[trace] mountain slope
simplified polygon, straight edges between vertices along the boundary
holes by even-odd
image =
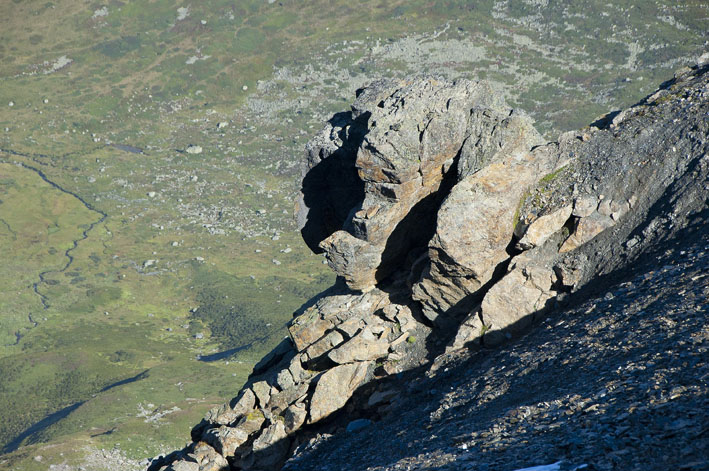
[[[570,467],[587,464],[589,470],[709,470],[709,329],[709,211],[693,217],[691,225],[674,238],[657,244],[638,264],[605,275],[571,297],[566,308],[559,309],[540,320],[528,334],[499,349],[474,352],[459,350],[436,361],[432,369],[405,376],[395,383],[396,399],[386,417],[353,434],[340,429],[330,436],[324,434],[302,448],[285,467],[290,470],[338,470],[344,462],[350,470],[508,470],[565,461]]]
[[[635,107],[606,116],[582,131],[565,133],[557,141],[544,144],[525,113],[508,108],[484,83],[422,79],[377,82],[359,91],[351,112],[335,115],[307,148],[308,170],[303,182],[300,220],[304,239],[313,250],[324,252],[340,283],[301,309],[288,327],[291,335],[257,365],[242,391],[231,402],[213,410],[192,431],[193,444],[153,463],[150,469],[171,470],[278,469],[294,450],[321,442],[323,435],[369,424],[351,419],[390,417],[402,404],[405,390],[427,391],[457,365],[444,366],[451,356],[466,370],[480,368],[480,374],[451,376],[439,386],[450,390],[440,408],[431,413],[429,444],[462,424],[445,410],[472,402],[467,422],[474,423],[488,411],[492,420],[504,413],[513,425],[533,415],[525,398],[536,390],[541,396],[537,412],[551,418],[551,424],[531,423],[537,432],[550,428],[576,441],[562,447],[584,446],[593,452],[569,456],[591,460],[597,469],[612,469],[613,461],[641,464],[640,424],[658,434],[668,425],[670,434],[694,439],[678,456],[645,454],[646,466],[670,461],[690,468],[704,466],[705,333],[707,216],[709,199],[709,67],[706,54],[695,67],[683,69]],[[496,444],[503,450],[529,442],[512,436],[506,423],[491,424],[492,438],[475,429],[456,438],[466,450],[482,436],[481,453]],[[448,446],[410,459],[425,469],[457,460]],[[326,468],[317,452],[309,466],[307,452],[285,463],[292,469]],[[529,331],[538,333],[541,321],[548,324],[547,338],[509,342]],[[613,423],[627,419],[637,409],[639,420],[612,430],[604,428],[604,415]],[[417,436],[408,405],[408,421],[394,436]],[[619,382],[636,370],[649,373],[624,388]],[[655,406],[667,409],[673,422],[652,419]],[[403,379],[409,370],[428,371],[429,380]],[[478,353],[465,362],[467,351],[482,351],[503,344],[500,354]],[[559,450],[540,447],[539,460]],[[577,411],[589,415],[578,424],[571,418]],[[680,351],[678,364],[670,346],[677,340]],[[603,450],[615,452],[612,459],[593,456]],[[361,444],[354,453],[369,466]],[[592,294],[600,288],[609,290],[601,299]],[[529,429],[515,425],[515,432],[526,434]],[[589,428],[585,442],[578,427]],[[500,371],[488,358],[499,358]],[[548,365],[532,353],[539,350]],[[607,438],[613,431],[620,441]],[[687,250],[673,248],[683,242]],[[413,410],[421,413],[421,400]]]
[[[428,70],[447,78],[488,79],[511,106],[525,108],[546,140],[585,124],[605,110],[628,106],[706,48],[709,3],[695,0],[617,1],[400,0],[376,1],[313,0],[308,2],[249,0],[143,0],[97,3],[66,0],[14,0],[0,3],[0,220],[0,249],[5,257],[0,281],[0,467],[21,471],[45,471],[49,465],[95,471],[107,468],[103,460],[138,469],[146,458],[182,446],[189,430],[209,408],[232,396],[244,383],[254,364],[287,334],[286,324],[294,310],[335,278],[301,240],[291,214],[298,191],[302,148],[325,119],[345,108],[357,89],[376,79],[413,76]],[[424,349],[426,335],[411,335],[419,340],[405,346]]]

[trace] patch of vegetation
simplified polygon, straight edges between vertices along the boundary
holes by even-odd
[[[240,279],[226,273],[198,266],[193,281],[197,294],[195,299],[199,307],[193,309],[192,318],[209,327],[212,337],[226,349],[248,345],[258,341],[262,341],[278,331],[282,331],[285,322],[290,319],[291,314],[306,298],[313,295],[313,285],[277,277],[271,277],[259,282],[249,279]],[[284,305],[281,313],[273,313],[273,297],[278,298],[279,304]],[[318,286],[325,290],[330,279]]]
[[[541,186],[545,186],[551,183],[555,180],[567,170],[569,166],[565,165],[555,171],[550,173],[546,175],[540,179],[538,185]]]

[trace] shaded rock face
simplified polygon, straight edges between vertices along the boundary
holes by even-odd
[[[356,153],[366,130],[367,115],[355,120],[351,113],[339,113],[332,117],[322,131],[306,145],[306,172],[303,177],[301,197],[298,206],[297,220],[304,240],[311,250],[317,253],[323,251],[317,246],[320,242],[337,230],[341,229],[352,208],[360,204],[364,197],[364,184],[358,176],[355,166]]]
[[[257,365],[240,394],[229,403],[211,410],[192,431],[193,445],[151,464],[154,470],[279,469],[294,449],[318,434],[336,431],[354,418],[378,419],[399,399],[395,374],[424,365],[446,349],[493,347],[529,329],[535,318],[555,308],[567,293],[577,291],[592,278],[638,259],[655,241],[672,235],[709,204],[709,123],[709,66],[697,66],[663,85],[661,90],[636,106],[583,132],[562,134],[558,142],[543,144],[528,117],[510,109],[483,83],[424,80],[376,83],[360,91],[350,113],[337,114],[307,147],[308,171],[304,178],[299,215],[304,239],[314,251],[324,251],[341,282],[295,314],[288,328],[289,336]]]

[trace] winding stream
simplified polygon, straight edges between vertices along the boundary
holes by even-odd
[[[52,187],[75,198],[87,209],[100,215],[100,218],[89,225],[82,233],[81,237],[72,241],[72,246],[67,249],[64,254],[67,258],[67,262],[62,268],[43,271],[39,275],[39,281],[33,283],[33,290],[39,296],[45,310],[49,308],[49,304],[46,296],[39,291],[39,286],[45,282],[45,277],[50,273],[61,273],[67,270],[72,264],[74,259],[71,252],[77,248],[80,242],[87,239],[90,231],[97,225],[102,223],[109,215],[93,205],[74,192],[65,188],[48,178],[46,174],[40,169],[21,161],[9,161],[0,159],[0,163],[17,164],[26,169],[35,172],[41,179]],[[41,157],[52,158],[49,156],[38,154],[35,156],[14,151],[0,148],[0,153],[6,153],[12,155],[30,159],[35,161],[36,157]]]

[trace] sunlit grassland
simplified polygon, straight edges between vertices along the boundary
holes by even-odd
[[[10,164],[0,164],[0,250],[4,255],[0,270],[0,277],[3,281],[0,290],[0,317],[2,321],[0,333],[0,344],[4,346],[15,343],[18,330],[30,322],[29,317],[34,312],[36,318],[42,309],[40,298],[32,289],[33,284],[39,281],[40,273],[53,269],[60,270],[69,262],[65,252],[74,246],[73,241],[93,222],[97,221],[97,216],[86,208],[72,196],[51,187],[32,171]]]

